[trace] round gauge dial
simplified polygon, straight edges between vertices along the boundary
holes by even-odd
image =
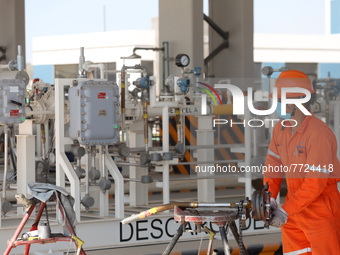
[[[185,67],[189,65],[190,61],[190,59],[188,55],[184,54],[178,54],[175,59],[175,64],[179,67]]]

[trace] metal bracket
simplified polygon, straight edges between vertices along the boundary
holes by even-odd
[[[221,36],[223,40],[221,44],[208,55],[204,60],[204,64],[206,65],[216,56],[224,49],[225,49],[229,47],[229,33],[228,31],[224,31],[208,16],[204,14],[204,20]]]
[[[6,60],[6,55],[7,47],[3,46],[0,46],[0,51],[2,54],[0,57],[0,62],[4,60]]]

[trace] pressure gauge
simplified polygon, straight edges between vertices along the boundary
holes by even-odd
[[[175,59],[175,64],[179,67],[185,67],[189,65],[190,61],[190,59],[188,55],[184,54],[178,54]]]

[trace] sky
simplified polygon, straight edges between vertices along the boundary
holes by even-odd
[[[106,12],[106,31],[137,29],[146,30],[151,29],[151,19],[158,16],[158,0],[53,0],[25,0],[26,16],[26,53],[27,62],[32,62],[32,38],[39,36],[61,35],[68,34],[98,32],[104,31],[104,5]],[[254,33],[276,33],[299,34],[323,34],[325,30],[325,11],[324,4],[326,0],[254,0]],[[204,0],[204,13],[208,14],[208,0]]]
[[[272,33],[295,34],[324,34],[325,30],[325,4],[326,0],[254,0],[254,33]]]

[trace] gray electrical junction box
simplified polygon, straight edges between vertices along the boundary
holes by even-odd
[[[118,87],[114,82],[98,81],[83,81],[79,80],[77,85],[72,87],[69,89],[70,111],[70,123],[69,134],[72,139],[77,139],[81,145],[108,145],[116,143],[119,139],[119,92]]]
[[[26,85],[22,80],[16,79],[0,79],[0,124],[6,124],[4,125],[10,124],[21,123],[25,121],[25,89]]]

